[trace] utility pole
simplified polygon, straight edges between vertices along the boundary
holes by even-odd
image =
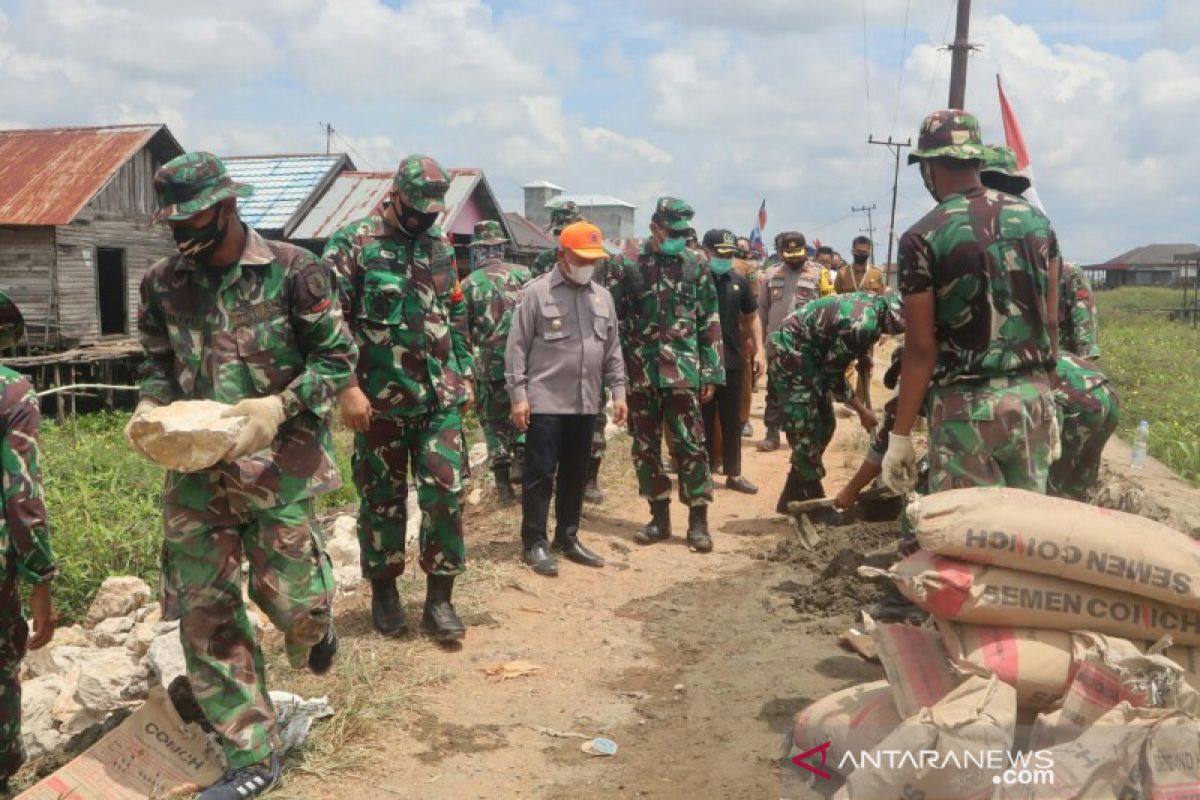
[[[948,108],[964,110],[968,59],[969,53],[974,49],[969,40],[969,24],[971,0],[957,0],[957,11],[955,39],[948,47],[952,54]]]
[[[866,231],[871,241],[872,257],[874,253],[874,229],[872,213],[877,207],[875,202],[868,206],[852,206],[852,212],[855,213],[865,212],[868,218],[868,225]]]
[[[872,134],[868,140],[869,144],[886,146],[894,155],[895,163],[888,241],[886,266],[892,264],[892,255],[894,239],[895,218],[898,188],[898,173],[900,161],[901,150],[905,148],[911,148],[911,138],[904,142],[894,141],[890,134],[886,141],[875,139]]]
[[[326,155],[331,154],[331,141],[334,129],[331,123],[319,123],[326,136]]]

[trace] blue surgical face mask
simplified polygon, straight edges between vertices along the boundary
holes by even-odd
[[[724,258],[712,257],[709,262],[711,272],[717,275],[724,275],[731,271],[733,264],[732,258]]]

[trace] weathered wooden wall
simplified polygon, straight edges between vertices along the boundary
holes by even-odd
[[[128,293],[127,307],[128,333],[135,334],[139,284],[146,271],[159,259],[177,251],[168,226],[150,223],[155,204],[151,178],[160,165],[148,148],[144,148],[114,176],[107,186],[93,198],[70,225],[59,227],[56,232],[58,317],[65,344],[92,343],[100,337],[96,249],[100,247],[124,248]]]
[[[41,345],[47,321],[53,319],[50,290],[53,264],[55,256],[54,230],[49,227],[36,228],[0,228],[0,290],[9,296],[20,308],[36,345]]]

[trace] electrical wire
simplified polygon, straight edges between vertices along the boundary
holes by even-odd
[[[932,71],[927,91],[927,95],[923,108],[929,109],[935,83],[945,49],[946,48],[940,46],[937,50],[937,54],[934,67]],[[941,39],[943,46],[948,35],[949,24],[957,4],[955,0],[949,0],[949,9],[947,14]]]
[[[868,128],[873,129],[871,113],[871,104],[869,62],[868,39],[868,33],[866,11],[866,0],[862,0],[861,8],[862,12],[863,46],[864,84],[865,88]]]
[[[368,168],[374,172],[377,168],[372,163],[360,154],[352,147],[350,143],[335,130],[332,130],[332,136],[342,142],[349,153],[355,156],[357,160]]]
[[[895,130],[897,124],[901,98],[901,93],[907,50],[907,36],[909,25],[909,15],[911,0],[906,0],[904,23],[900,52],[893,121],[891,128]]]

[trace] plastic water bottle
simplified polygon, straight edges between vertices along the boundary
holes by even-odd
[[[1131,463],[1130,465],[1132,470],[1140,472],[1143,468],[1146,460],[1149,437],[1149,422],[1145,420],[1141,420],[1138,425],[1132,446]]]

